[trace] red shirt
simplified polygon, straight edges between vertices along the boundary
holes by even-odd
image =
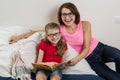
[[[38,49],[40,49],[44,51],[43,62],[55,62],[60,63],[62,59],[62,56],[59,55],[55,55],[54,51],[55,53],[57,49],[58,48],[50,43],[45,42],[47,41],[42,40],[39,44],[38,47]],[[67,48],[66,47],[66,49],[67,49]]]

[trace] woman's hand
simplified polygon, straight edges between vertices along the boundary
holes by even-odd
[[[9,42],[9,44],[11,44],[18,41],[20,38],[18,35],[13,35],[15,36],[11,36]]]
[[[79,57],[77,56],[73,58],[68,62],[67,66],[68,65],[69,66],[73,66],[77,64],[79,61]]]

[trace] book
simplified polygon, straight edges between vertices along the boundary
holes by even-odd
[[[65,65],[69,63],[70,61],[71,60],[67,61],[64,62],[60,63],[59,63],[53,66],[52,67],[47,65],[43,64],[32,63],[32,66],[36,69],[41,69],[51,71],[53,71],[57,69],[61,69],[65,67]]]

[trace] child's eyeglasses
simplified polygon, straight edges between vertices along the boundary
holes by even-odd
[[[53,38],[55,36],[56,37],[60,36],[60,32],[56,32],[58,33],[50,34],[46,35],[50,38]]]

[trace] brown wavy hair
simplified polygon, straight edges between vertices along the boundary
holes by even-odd
[[[75,22],[77,25],[80,21],[80,14],[77,8],[74,4],[70,2],[65,2],[67,3],[62,4],[58,11],[58,20],[60,24],[61,25],[65,25],[64,22],[63,22],[61,17],[62,13],[62,9],[65,8],[69,9],[75,16]]]
[[[64,39],[62,35],[61,37],[56,46],[57,46],[57,52],[56,50],[55,55],[61,55],[61,56],[65,53],[66,43],[65,39]],[[47,36],[47,31],[51,29],[58,29],[60,32],[60,25],[56,23],[52,22],[50,23],[48,23],[45,27],[45,32]],[[46,35],[45,39],[49,44],[50,42],[47,38],[47,37]],[[60,33],[61,35],[61,32]]]

